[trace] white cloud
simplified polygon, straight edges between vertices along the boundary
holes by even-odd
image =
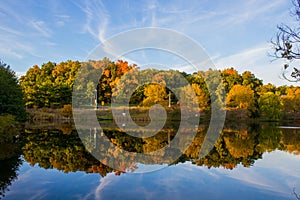
[[[18,77],[20,77],[26,75],[26,72],[25,71],[21,72],[22,71],[18,72],[17,70],[16,75]]]

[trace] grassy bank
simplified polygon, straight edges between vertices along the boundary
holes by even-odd
[[[148,124],[152,121],[149,115],[149,108],[143,107],[130,107],[129,112],[130,116],[123,114],[125,113],[124,108],[120,108],[117,115],[113,117],[113,111],[109,108],[104,108],[106,109],[99,108],[96,112],[97,117],[99,122],[103,124],[110,123],[113,121],[123,122],[128,121],[129,117],[135,122],[139,125],[143,126]],[[60,109],[41,108],[37,109],[28,109],[27,111],[29,114],[29,118],[28,122],[31,124],[35,124],[39,127],[39,124],[47,124],[50,126],[56,126],[59,124],[73,123],[72,110],[68,116],[67,114]],[[251,122],[259,122],[272,121],[276,122],[285,121],[291,121],[300,122],[300,112],[288,113],[284,113],[280,119],[276,120],[269,120],[261,116],[257,118],[251,118],[248,110],[242,109],[226,109],[226,122],[232,123]],[[165,109],[167,116],[167,121],[177,122],[181,120],[181,114],[180,109],[173,107]],[[200,123],[206,123],[210,121],[210,112],[200,112]],[[155,116],[154,120],[164,120],[164,115],[159,113],[153,115]]]

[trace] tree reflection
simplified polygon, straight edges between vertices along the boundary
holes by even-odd
[[[32,166],[36,164],[46,169],[50,169],[54,168],[66,172],[84,171],[87,173],[98,173],[104,177],[108,173],[114,172],[119,176],[122,172],[133,171],[138,167],[135,165],[130,165],[135,156],[127,157],[118,161],[119,166],[122,166],[122,170],[117,171],[107,166],[111,161],[107,159],[100,162],[89,153],[86,148],[90,151],[106,153],[110,157],[118,157],[118,151],[112,152],[107,150],[107,142],[103,141],[97,134],[105,134],[111,143],[121,149],[132,152],[140,153],[147,152],[151,152],[168,145],[175,135],[175,131],[170,127],[163,130],[155,136],[147,138],[138,138],[130,136],[116,128],[105,128],[102,133],[98,133],[91,129],[90,133],[80,139],[74,130],[68,134],[64,134],[61,130],[55,129],[51,130],[47,129],[37,129],[33,130],[27,129],[26,134],[26,143],[23,148],[24,159]],[[277,149],[299,154],[300,150],[300,137],[299,130],[280,129],[275,126],[263,125],[240,126],[238,127],[229,124],[225,126],[220,137],[209,154],[199,160],[199,153],[203,142],[206,135],[207,127],[203,125],[198,130],[198,132],[192,143],[182,156],[171,164],[189,161],[198,166],[215,167],[222,167],[228,169],[233,169],[238,165],[242,165],[249,168],[257,159],[261,159],[264,152],[270,152]],[[169,161],[167,153],[162,155],[146,156],[144,163],[149,164],[158,162]],[[83,143],[90,144],[84,146]],[[176,149],[169,148],[171,151]]]
[[[102,176],[106,176],[106,174],[112,172],[113,170],[101,163],[86,151],[86,150],[77,134],[77,132],[73,130],[72,132],[67,135],[60,130],[54,129],[55,130],[43,129],[39,129],[35,130],[27,130],[26,139],[26,143],[23,148],[24,159],[32,166],[36,164],[43,168],[48,169],[52,169],[54,168],[66,172],[64,173],[80,171],[85,171],[88,173],[98,173]]]
[[[22,161],[20,157],[21,151],[21,144],[19,143],[7,143],[5,144],[1,144],[0,147],[0,199],[5,196],[5,192],[9,190],[8,188],[17,177],[17,171],[22,163]]]

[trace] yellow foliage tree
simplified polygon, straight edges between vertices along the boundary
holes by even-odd
[[[232,87],[227,96],[226,100],[226,104],[228,107],[243,108],[248,108],[252,105],[254,104],[254,91],[250,88],[247,86],[240,85],[236,85]]]
[[[145,87],[144,94],[147,97],[143,100],[142,104],[145,106],[150,106],[154,104],[161,103],[159,104],[165,105],[167,104],[167,100],[166,99],[168,96],[166,92],[166,90],[164,86],[157,84],[149,84],[149,85]]]
[[[287,94],[286,95],[281,97],[281,100],[283,107],[284,112],[288,113],[292,113],[300,110],[300,88],[298,87],[288,87],[286,91]]]

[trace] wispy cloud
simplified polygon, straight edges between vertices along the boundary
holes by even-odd
[[[92,198],[98,200],[103,199],[102,197],[101,199],[101,194],[105,188],[109,186],[112,182],[118,178],[114,173],[110,173],[105,176],[105,177],[100,179],[99,184],[96,188],[82,198],[83,199],[90,199]]]
[[[19,12],[21,11],[19,9],[17,13],[15,8],[14,10],[14,8],[15,6],[13,1],[9,1],[11,2],[9,3],[2,1],[0,3],[0,13],[4,16],[9,19],[13,19],[16,23],[23,23],[24,21],[24,16],[27,14],[23,12]],[[22,16],[21,14],[22,13]]]
[[[265,81],[273,84],[280,85],[284,83],[279,79],[280,75],[280,66],[275,64],[276,63],[271,62],[271,57],[268,56],[268,51],[269,53],[270,48],[269,44],[265,43],[248,49],[243,50],[237,53],[227,56],[221,56],[213,60],[215,65],[218,69],[222,69],[232,67],[236,69],[241,73],[245,71],[250,71],[256,75],[259,78],[265,77]],[[268,74],[268,76],[265,75]]]
[[[17,52],[10,48],[5,48],[1,47],[3,48],[0,47],[0,54],[5,57],[14,57],[19,59],[23,58],[23,55]]]
[[[52,33],[52,30],[49,29],[46,24],[45,21],[39,20],[33,20],[29,22],[31,23],[30,24],[32,27],[33,28],[45,37],[51,37]]]
[[[223,6],[223,11],[219,12],[219,15],[214,15],[214,17],[218,17],[219,18],[215,18],[218,25],[226,26],[230,25],[231,26],[236,25],[243,24],[251,20],[258,19],[260,15],[263,15],[264,17],[260,19],[266,20],[270,17],[275,17],[268,14],[287,2],[284,0],[279,0],[270,2],[253,0],[251,1],[244,1],[236,4],[232,4],[226,8],[225,10]]]
[[[265,0],[260,1],[252,0],[253,1],[225,2],[214,3],[207,1],[195,1],[191,3],[182,4],[178,1],[175,3],[149,1],[142,6],[142,9],[137,6],[131,9],[136,12],[142,11],[142,17],[136,18],[135,23],[139,26],[151,26],[173,28],[177,30],[190,32],[192,30],[203,33],[211,31],[215,29],[221,30],[227,28],[238,25],[242,25],[249,21],[258,19],[262,20],[266,20],[274,19],[274,17],[279,17],[280,13],[276,16],[270,13],[286,4],[286,0],[278,0],[270,2]]]
[[[1,15],[0,22],[0,44],[1,42],[0,50],[2,59],[9,60],[17,60],[27,58],[32,56],[35,57],[40,57],[37,52],[38,46],[44,43],[52,37],[53,32],[47,24],[50,23],[43,20],[40,20],[40,16],[34,16],[34,12],[31,10],[35,7],[30,6],[30,4],[23,4],[16,1],[11,1],[8,3],[0,2],[0,11]]]
[[[0,41],[1,45],[0,48],[1,56],[6,57],[10,57],[20,59],[24,57],[24,53],[34,55],[32,56],[37,56],[37,55],[32,45],[29,45],[27,41],[23,41],[19,39],[19,38],[12,34],[8,34],[5,32],[0,30]]]
[[[255,74],[255,76],[259,78],[264,80],[264,84],[271,83],[277,85],[292,85],[290,84],[296,85],[296,83],[292,83],[282,78],[282,72],[283,60],[277,60],[276,62],[272,62],[272,58],[269,56],[270,48],[270,44],[266,43],[247,49],[246,49],[234,54],[226,56],[220,56],[213,59],[213,61],[218,69],[223,69],[233,67],[241,73],[245,71],[250,71]]]
[[[75,3],[86,15],[86,22],[84,25],[84,31],[90,33],[93,37],[97,38],[100,42],[104,42],[106,35],[106,30],[109,23],[109,19],[110,17],[102,1],[98,1],[94,0],[90,1],[89,0],[85,0],[83,4]]]
[[[58,14],[60,15],[54,15],[55,20],[56,20],[55,24],[58,26],[62,27],[63,26],[67,23],[69,22],[71,17],[68,15],[62,14]]]
[[[6,27],[0,26],[0,32],[5,32],[7,34],[22,35],[21,32],[8,27]]]
[[[57,25],[55,26],[61,27],[65,26],[65,24],[70,22],[70,20],[71,16],[66,14],[55,14],[53,17],[55,22],[53,22]]]
[[[267,53],[270,49],[270,46],[267,44],[262,44],[262,45],[250,48],[242,51],[235,54],[224,57],[215,58],[214,61],[218,67],[222,68],[234,66],[237,67],[249,67],[254,65],[257,64],[257,61],[263,58],[265,60],[266,57],[267,59]]]

